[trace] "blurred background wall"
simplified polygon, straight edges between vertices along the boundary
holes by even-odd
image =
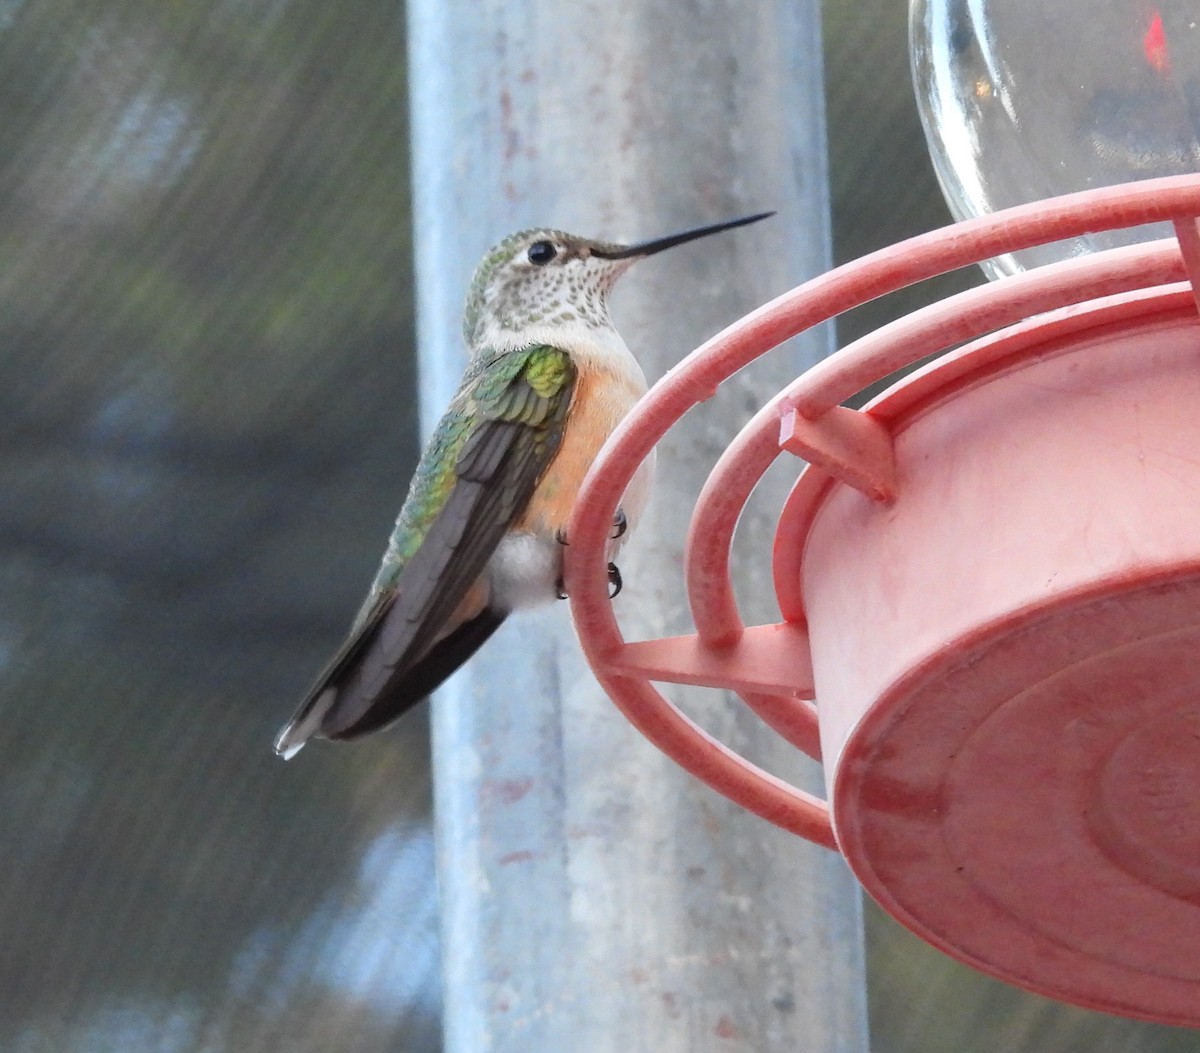
[[[407,482],[418,437],[414,392],[409,226],[404,13],[399,4],[354,0],[219,0],[215,2],[0,0],[0,899],[0,1051],[438,1051],[441,1037],[426,714],[353,750],[311,749],[287,766],[271,755],[270,738],[346,626],[371,575]],[[825,28],[835,252],[843,260],[946,221],[910,95],[902,0],[826,0]],[[1063,1008],[970,973],[869,911],[870,997],[875,1052],[1195,1049],[1193,1035]],[[842,324],[843,341],[938,293],[981,280],[973,271],[859,310]]]

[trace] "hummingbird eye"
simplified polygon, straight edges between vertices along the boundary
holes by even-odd
[[[532,264],[539,266],[545,265],[555,258],[557,252],[554,245],[548,241],[543,240],[532,243],[527,252],[527,257]]]

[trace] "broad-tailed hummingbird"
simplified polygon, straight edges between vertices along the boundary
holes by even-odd
[[[632,245],[597,241],[549,229],[524,230],[505,239],[486,254],[473,275],[464,315],[464,334],[470,356],[463,380],[421,457],[377,575],[347,637],[275,741],[275,750],[287,759],[311,737],[352,739],[387,725],[434,690],[493,634],[512,611],[562,598],[562,547],[578,488],[607,437],[647,389],[644,373],[609,319],[608,296],[616,281],[635,261],[689,241],[771,216],[761,213]],[[654,464],[641,465],[624,494],[609,546],[610,560],[638,519],[647,499]],[[610,562],[610,581],[619,589],[620,575]]]

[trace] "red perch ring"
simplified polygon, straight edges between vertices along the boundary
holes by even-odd
[[[967,964],[1050,997],[1118,1014],[1200,1027],[1200,327],[1194,288],[1200,275],[1200,179],[1187,176],[1100,189],[1006,211],[917,237],[820,276],[748,315],[695,351],[656,385],[608,443],[584,487],[574,514],[566,571],[573,613],[588,660],[615,703],[649,739],[720,793],[784,828],[841,852],[871,895],[916,934]],[[788,338],[867,300],[950,269],[1089,231],[1172,222],[1176,237],[1050,265],[957,295],[884,327],[810,369],[754,416],[719,460],[699,497],[688,539],[685,574],[696,633],[685,637],[627,643],[613,617],[603,556],[608,526],[634,469],[674,423],[733,373]],[[828,804],[755,767],[698,728],[654,687],[663,681],[729,688],[794,746],[824,760]],[[781,513],[772,557],[780,622],[744,626],[730,584],[730,550],[735,522],[760,475],[783,452],[807,461]],[[949,347],[958,348],[895,383],[861,412],[842,404],[874,381]]]

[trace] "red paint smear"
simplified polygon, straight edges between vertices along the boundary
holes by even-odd
[[[737,1037],[738,1033],[736,1028],[729,1017],[723,1015],[718,1020],[714,1030],[715,1036],[722,1039],[733,1039]]]
[[[528,850],[519,850],[502,855],[497,861],[499,866],[507,866],[515,863],[532,861],[537,858],[536,854],[532,851]]]
[[[1170,67],[1170,60],[1162,18],[1160,12],[1156,10],[1143,37],[1143,51],[1147,61],[1156,72],[1163,73],[1169,72]]]
[[[504,805],[513,804],[521,800],[533,788],[534,780],[530,776],[525,778],[497,779],[484,781],[481,788],[481,796],[488,802],[494,801]]]

